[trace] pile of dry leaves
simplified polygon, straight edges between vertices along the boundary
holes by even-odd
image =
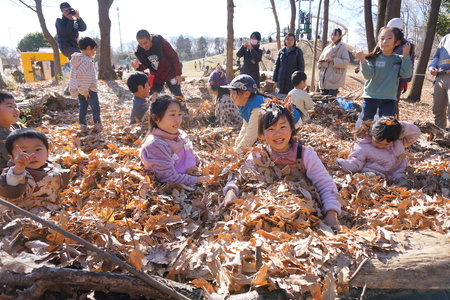
[[[188,186],[157,183],[152,175],[143,171],[137,152],[146,134],[146,128],[128,125],[131,95],[122,82],[100,82],[100,96],[104,131],[81,136],[77,131],[77,115],[76,100],[67,98],[65,110],[47,110],[37,101],[31,105],[37,126],[49,136],[53,146],[51,159],[66,168],[76,163],[78,175],[64,192],[60,214],[46,214],[41,216],[127,262],[140,270],[203,288],[208,293],[233,294],[264,287],[285,289],[293,298],[332,299],[349,291],[348,281],[355,270],[375,250],[401,251],[407,246],[406,240],[396,240],[387,233],[407,230],[433,230],[443,234],[449,231],[450,150],[427,141],[426,135],[408,150],[410,188],[388,185],[384,179],[347,174],[329,169],[340,190],[343,212],[340,218],[342,226],[337,234],[321,222],[321,215],[316,203],[293,191],[289,182],[277,181],[271,184],[254,181],[245,186],[245,196],[235,204],[224,209],[217,208],[223,198],[222,190],[230,173],[237,171],[244,157],[236,157],[232,150],[237,130],[209,125],[207,119],[213,115],[213,105],[207,101],[186,102],[190,115],[184,121],[184,127],[203,161],[201,172],[216,175],[213,181],[203,185]],[[38,266],[66,267],[105,272],[120,272],[117,266],[59,234],[23,217],[5,211],[0,218],[3,229],[0,256],[0,271],[29,272]],[[343,110],[334,102],[316,105],[311,124],[306,125],[298,135],[300,142],[316,150],[327,167],[331,166],[337,157],[347,157],[352,143],[356,112]],[[35,87],[28,92],[35,101],[56,88],[49,86]],[[419,120],[424,114],[409,109],[410,104],[404,103],[402,110],[410,121]],[[184,91],[187,99],[199,96],[196,86],[185,84]],[[23,99],[25,94],[16,90],[16,99]]]

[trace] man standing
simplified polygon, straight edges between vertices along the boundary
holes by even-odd
[[[131,62],[132,66],[139,71],[149,69],[154,78],[153,84],[150,86],[151,90],[150,93],[160,93],[166,83],[171,93],[178,97],[183,98],[180,85],[182,81],[181,73],[182,74],[181,64],[178,56],[170,44],[161,35],[150,35],[147,30],[141,30],[137,32],[136,38],[139,44],[135,52],[137,59]]]
[[[447,127],[447,119],[450,119],[450,107],[449,103],[450,85],[450,34],[447,34],[440,42],[432,61],[428,68],[431,75],[436,76],[433,97],[433,108],[432,110],[435,117],[435,125],[445,130]]]
[[[65,2],[60,4],[60,8],[62,13],[62,18],[57,18],[56,22],[57,36],[58,45],[62,54],[70,60],[73,53],[77,52],[81,52],[78,46],[77,40],[79,36],[79,31],[84,32],[87,28],[86,24],[80,16],[79,11],[72,8],[69,3]]]

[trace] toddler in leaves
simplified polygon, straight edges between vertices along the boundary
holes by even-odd
[[[337,217],[341,211],[341,205],[338,199],[338,193],[336,185],[316,153],[313,149],[301,145],[293,140],[296,132],[292,109],[278,101],[270,101],[262,106],[258,119],[258,136],[264,142],[259,147],[255,147],[248,157],[241,169],[243,173],[255,174],[262,181],[272,181],[273,177],[287,180],[290,186],[294,185],[298,187],[298,193],[302,194],[306,200],[318,200],[319,196],[314,193],[315,188],[319,194],[323,206],[324,222],[331,227],[339,224]],[[227,205],[233,203],[237,200],[240,190],[237,185],[238,180],[232,178],[224,188],[225,199],[222,205]],[[296,185],[293,182],[300,183]]]
[[[180,129],[182,121],[182,115],[180,103],[169,95],[159,95],[151,106],[150,127],[151,132],[147,137],[140,150],[140,156],[145,169],[146,170],[154,173],[157,179],[161,182],[167,182],[177,184],[181,184],[192,185],[201,182],[209,181],[212,177],[211,175],[196,176],[188,174],[190,170],[195,169],[199,161],[187,134]]]
[[[67,184],[72,175],[75,165],[70,169],[61,170],[51,163],[47,161],[49,152],[49,145],[46,135],[41,131],[31,128],[23,128],[12,131],[6,140],[5,145],[10,157],[10,161],[0,176],[0,196],[5,198],[10,202],[24,209],[34,212],[45,210],[55,211],[60,208],[59,196],[61,191]]]
[[[417,141],[421,134],[420,129],[416,126],[407,122],[400,122],[392,116],[385,116],[380,118],[369,128],[363,132],[363,136],[357,140],[351,151],[350,156],[346,159],[338,159],[337,162],[344,171],[349,172],[369,172],[368,175],[374,175],[391,180],[398,181],[406,176],[407,161],[405,148],[411,145]]]

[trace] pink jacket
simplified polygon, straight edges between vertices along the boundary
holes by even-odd
[[[353,147],[347,160],[342,159],[338,159],[337,163],[342,167],[344,171],[351,172],[373,172],[383,178],[394,179],[403,178],[406,174],[407,160],[404,154],[406,153],[405,148],[414,143],[419,139],[421,132],[417,126],[406,122],[400,122],[403,128],[403,131],[399,139],[395,141],[386,149],[379,149],[372,144],[372,136],[368,135],[364,138],[357,141]]]

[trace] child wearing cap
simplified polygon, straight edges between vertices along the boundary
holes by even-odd
[[[239,106],[240,113],[243,119],[243,123],[238,137],[235,143],[235,151],[239,153],[243,151],[244,149],[253,145],[258,136],[258,115],[262,104],[264,104],[264,99],[262,95],[258,94],[257,86],[253,78],[248,75],[239,75],[233,79],[229,85],[221,86],[223,88],[229,88],[231,97],[235,105]]]

